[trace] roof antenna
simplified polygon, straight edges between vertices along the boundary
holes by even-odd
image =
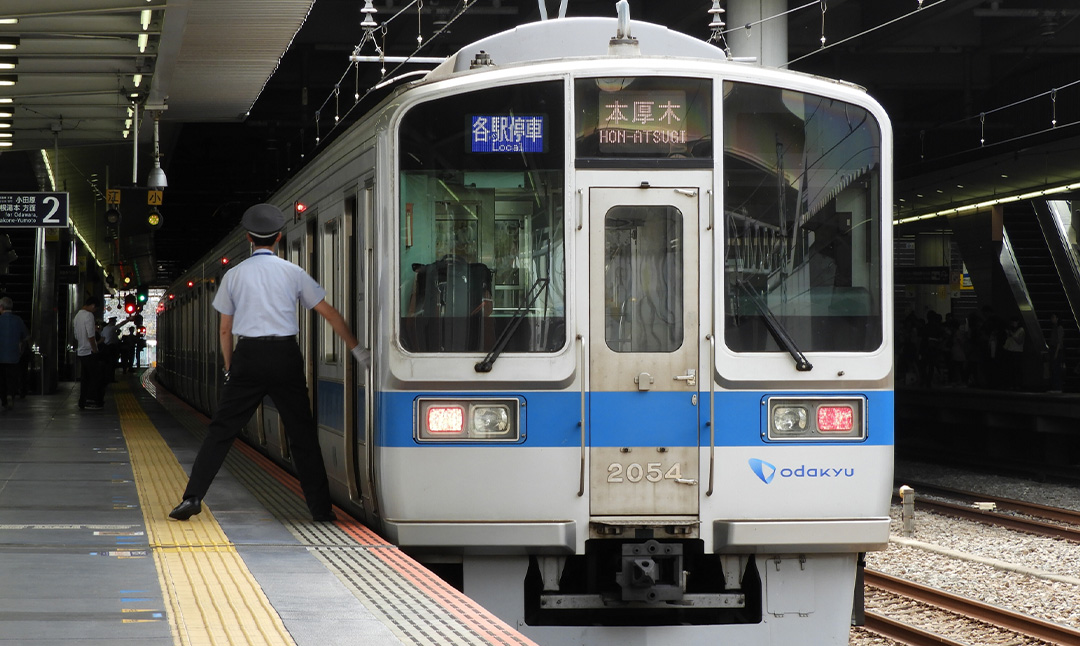
[[[627,0],[619,0],[616,4],[618,18],[616,35],[609,42],[609,55],[618,55],[631,56],[640,55],[639,45],[637,39],[631,36],[630,29],[629,4]]]

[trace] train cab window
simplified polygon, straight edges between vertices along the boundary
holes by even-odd
[[[870,352],[882,345],[881,206],[881,131],[874,117],[864,108],[838,100],[785,89],[744,83],[724,82],[724,266],[725,270],[724,335],[727,346],[735,352],[785,352],[790,342],[781,340],[785,331],[799,351]]]
[[[553,352],[565,346],[564,228],[563,223],[564,166],[563,82],[552,81],[486,89],[438,99],[412,107],[402,119],[399,132],[400,188],[399,285],[400,337],[403,348],[413,352],[487,352],[502,334],[509,334],[506,352]]]

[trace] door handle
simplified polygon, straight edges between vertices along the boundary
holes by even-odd
[[[673,377],[674,380],[686,382],[686,385],[692,387],[697,385],[696,369],[688,369],[687,373],[683,375],[677,375]]]

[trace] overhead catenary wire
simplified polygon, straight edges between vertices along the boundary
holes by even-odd
[[[383,73],[379,83],[373,85],[361,94],[359,90],[358,75],[356,82],[357,86],[354,95],[354,103],[346,109],[343,115],[335,114],[335,121],[325,134],[330,135],[352,112],[367,96],[385,86],[385,77],[392,76],[405,65],[419,60],[418,54],[424,48],[432,44],[456,21],[472,8],[478,0],[463,0],[461,7],[443,26],[424,42],[418,38],[418,44],[411,54],[401,57],[385,57],[384,47],[379,46],[373,34],[373,30],[366,32],[360,43],[354,49],[352,58],[359,58],[359,53],[369,40],[373,43],[381,60],[399,63],[388,72]],[[331,100],[336,100],[340,92],[341,83],[345,81],[353,65],[357,66],[357,75],[360,61],[351,60],[335,85],[335,87],[315,112],[316,130],[316,147],[321,141],[322,135],[319,130],[320,116]],[[421,5],[420,0],[412,0],[391,17],[378,26],[385,37],[389,24],[414,6]],[[422,62],[431,62],[426,57]]]

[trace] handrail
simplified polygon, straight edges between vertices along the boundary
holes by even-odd
[[[709,431],[710,436],[709,459],[709,482],[706,496],[711,496],[714,489],[715,442],[715,338],[714,334],[710,332],[706,337],[709,342],[710,348],[710,371],[708,377],[710,385],[710,408]]]
[[[712,293],[710,299],[710,331],[706,338],[709,342],[710,350],[710,370],[708,376],[710,387],[710,398],[709,402],[710,410],[709,428],[710,438],[709,465],[709,482],[706,496],[711,496],[714,489],[715,446],[715,403],[716,343],[715,339],[716,325],[716,259],[717,253],[715,220],[714,222],[715,206],[713,190],[709,188],[709,227],[711,242],[710,260],[711,268],[710,284],[712,288]]]
[[[578,496],[582,497],[585,491],[586,449],[586,387],[585,364],[585,348],[583,336],[579,334],[575,336],[579,345],[579,378],[581,385],[580,414],[579,427],[580,425],[580,463],[579,486]]]

